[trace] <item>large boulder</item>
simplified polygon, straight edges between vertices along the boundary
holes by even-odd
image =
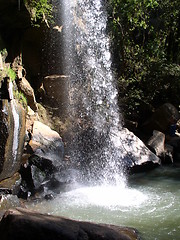
[[[1,240],[37,240],[41,239],[46,240],[83,240],[89,240],[87,239],[96,240],[135,240],[140,239],[136,230],[132,228],[116,226],[112,225],[98,224],[86,222],[77,221],[64,218],[47,215],[42,214],[33,212],[23,209],[18,208],[16,209],[7,211],[4,215],[0,223]]]
[[[114,173],[119,173],[124,170],[131,173],[144,171],[149,170],[158,166],[161,164],[161,159],[148,149],[148,148],[135,134],[131,132],[126,128],[122,128],[121,130],[112,132],[109,134],[104,134],[98,135],[96,129],[88,128],[83,130],[72,142],[72,149],[75,149],[76,159],[78,165],[77,168],[81,168],[85,177],[85,181],[93,179],[93,178],[97,180],[105,177],[107,179],[113,179],[116,174]]]
[[[131,172],[138,172],[151,169],[160,165],[161,161],[159,157],[157,156],[151,151],[148,148],[136,135],[127,129],[126,128],[122,128],[118,133],[114,140],[116,143],[116,147],[120,149],[123,153],[122,157],[124,158],[124,164],[127,169]]]
[[[32,196],[36,193],[41,193],[41,197],[47,192],[47,188],[55,192],[60,191],[61,187],[61,183],[57,178],[61,171],[64,167],[65,163],[64,158],[64,146],[61,138],[59,134],[48,126],[36,120],[33,123],[32,132],[30,133],[31,139],[26,147],[28,155],[24,156],[27,162],[21,168],[20,172],[22,177],[21,188],[19,193],[19,197],[24,198],[28,198],[28,192],[30,192]],[[43,190],[46,189],[46,191]]]
[[[43,158],[48,159],[53,162],[53,165],[58,167],[60,164],[63,158],[64,152],[64,147],[63,142],[59,134],[46,125],[38,121],[34,121],[32,133],[32,137],[29,143],[30,146],[32,150],[35,155]]]

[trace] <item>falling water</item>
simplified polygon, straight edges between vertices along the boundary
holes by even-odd
[[[91,1],[75,1],[63,1],[62,5],[64,21],[63,31],[64,35],[64,50],[65,54],[64,63],[64,70],[66,75],[70,76],[69,91],[70,93],[69,114],[74,123],[73,124],[75,135],[70,154],[84,170],[84,174],[86,178],[94,178],[112,182],[121,181],[123,173],[123,158],[125,158],[124,150],[119,137],[120,136],[121,122],[119,110],[117,102],[117,91],[111,67],[110,42],[106,32],[107,17],[105,4],[101,0]]]
[[[13,164],[13,166],[15,162],[17,157],[18,150],[19,134],[19,115],[16,110],[16,101],[14,100],[13,91],[13,84],[11,80],[9,83],[9,87],[8,92],[9,90],[9,96],[11,100],[11,106],[14,123],[13,136],[12,152],[12,156],[14,160]]]

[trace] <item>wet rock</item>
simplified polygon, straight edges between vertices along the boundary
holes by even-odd
[[[22,152],[23,152],[24,143],[25,129],[25,111],[19,103],[15,100],[14,99],[10,101],[9,101],[5,99],[1,101],[0,120],[0,129],[1,133],[0,146],[0,181],[4,179],[8,178],[12,176],[20,169]],[[18,116],[18,120],[16,120],[16,125],[18,125],[18,127],[16,130],[15,126],[15,117],[13,114],[13,108],[15,109]],[[15,135],[16,133],[18,143],[14,141]],[[15,144],[17,145],[17,149],[15,149]]]
[[[94,240],[136,240],[140,239],[136,230],[132,228],[115,226],[113,225],[98,224],[86,222],[77,221],[64,218],[41,214],[23,209],[19,208],[18,209],[10,210],[5,213],[0,223],[1,240],[16,240],[14,239],[23,240],[25,239],[30,240],[32,239],[37,240],[41,239],[46,240],[50,240],[54,239],[59,240],[61,239],[66,240],[74,239],[75,240],[85,240],[89,239]]]
[[[3,194],[1,195],[0,196],[0,220],[1,218],[1,211],[8,210],[8,209],[22,206],[21,203],[20,199],[16,198],[18,197],[12,194]]]
[[[165,144],[165,154],[164,161],[161,163],[165,164],[163,163],[168,164],[172,164],[174,161],[174,147],[168,144]]]
[[[29,159],[29,164],[32,165],[36,166],[38,168],[43,172],[44,172],[47,177],[51,176],[53,174],[58,171],[58,167],[57,169],[53,164],[51,160],[41,157],[34,155],[32,155]]]
[[[121,147],[125,154],[125,158],[124,159],[126,167],[130,172],[139,172],[148,170],[156,167],[160,165],[161,161],[159,157],[157,156],[151,151],[148,148],[140,139],[127,129],[125,128],[120,131],[118,135],[121,140],[118,147]]]
[[[21,177],[19,173],[16,173],[11,177],[1,181],[0,184],[0,192],[3,191],[7,194],[16,194],[18,190],[21,180]]]
[[[166,144],[171,147],[171,150],[173,147],[173,151],[171,151],[173,154],[173,163],[177,163],[176,164],[179,162],[180,164],[180,134],[178,133],[176,133],[175,136],[167,136]]]
[[[53,194],[47,194],[46,196],[45,194],[45,198],[44,196],[45,200],[50,201],[48,200],[53,200],[54,198]]]
[[[17,195],[19,198],[26,199],[28,198],[28,193],[29,193],[33,196],[35,193],[35,187],[34,182],[32,176],[31,167],[27,162],[26,164],[22,164],[19,173],[20,171],[21,177],[21,184],[18,192]]]

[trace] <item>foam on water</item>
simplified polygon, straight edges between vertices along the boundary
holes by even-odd
[[[135,189],[128,188],[124,186],[116,186],[105,185],[101,186],[98,186],[82,187],[66,193],[64,196],[68,198],[67,199],[66,204],[72,205],[80,207],[81,206],[91,206],[91,205],[95,206],[104,207],[110,209],[116,209],[122,207],[137,207],[141,205],[142,203],[148,199],[146,195],[139,191]]]

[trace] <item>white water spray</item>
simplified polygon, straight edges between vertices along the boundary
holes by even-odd
[[[77,136],[74,141],[71,154],[76,161],[85,168],[85,174],[86,178],[98,178],[105,182],[118,182],[123,180],[123,159],[128,157],[120,141],[121,120],[117,100],[117,91],[116,86],[111,68],[111,63],[110,42],[106,32],[107,18],[106,7],[104,3],[100,0],[93,1],[89,0],[85,2],[80,0],[73,1],[62,1],[62,7],[64,15],[64,24],[63,28],[64,38],[64,70],[66,75],[70,76],[70,84],[69,82],[70,95],[69,114],[73,120],[75,119],[76,123],[75,131]]]
[[[14,166],[17,157],[19,141],[19,114],[17,113],[16,106],[16,102],[13,95],[13,84],[11,80],[9,83],[9,87],[8,92],[9,90],[9,95],[11,102],[12,115],[13,115],[14,122],[13,137],[12,152],[13,160],[14,158],[13,164]]]

